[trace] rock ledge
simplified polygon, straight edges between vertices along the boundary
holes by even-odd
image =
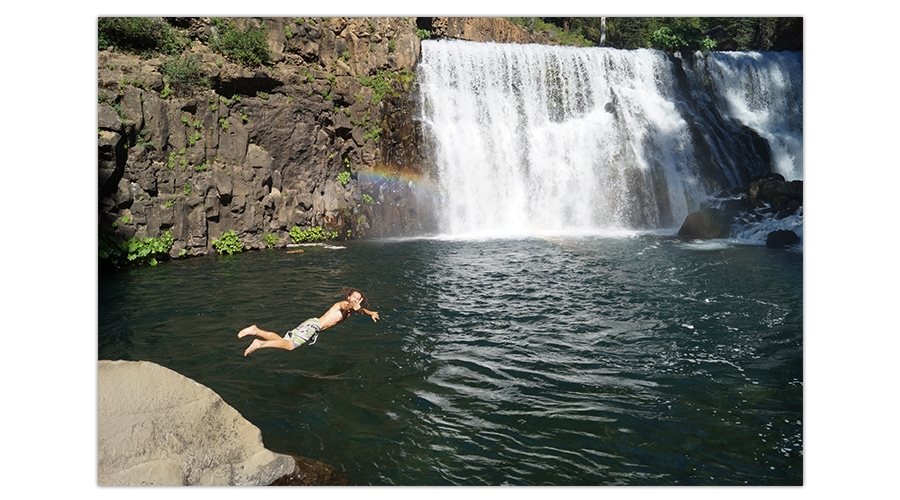
[[[197,485],[269,485],[298,474],[298,458],[274,453],[263,446],[260,430],[223,401],[214,391],[171,370],[150,362],[113,361],[99,360],[98,365],[98,485],[104,486]]]

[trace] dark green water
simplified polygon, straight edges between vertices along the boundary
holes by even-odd
[[[460,241],[431,239],[345,243],[345,249],[309,248],[300,255],[277,250],[192,259],[105,274],[99,277],[99,359],[152,360],[210,387],[262,431],[264,444],[272,450],[306,456],[332,464],[360,485],[743,485],[797,485],[803,483],[803,257],[801,252],[726,243],[692,243],[655,235],[638,236]],[[383,320],[356,317],[320,335],[317,344],[291,352],[266,348],[243,358],[249,339],[237,339],[238,330],[251,324],[282,333],[331,306],[343,285],[361,288]]]

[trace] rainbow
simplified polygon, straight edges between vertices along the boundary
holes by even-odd
[[[358,172],[358,182],[361,184],[374,184],[391,186],[410,185],[416,189],[432,195],[438,193],[438,186],[429,176],[419,172],[403,171],[398,171],[394,168],[383,166],[379,166]]]

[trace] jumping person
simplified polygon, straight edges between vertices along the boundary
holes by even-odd
[[[314,344],[319,333],[346,320],[354,312],[369,315],[376,323],[379,318],[379,313],[360,307],[363,302],[370,305],[361,292],[352,288],[346,287],[342,289],[342,296],[346,299],[336,303],[321,317],[308,319],[300,325],[283,336],[259,329],[256,325],[252,325],[239,332],[238,339],[250,335],[254,335],[266,340],[255,339],[245,351],[244,356],[260,348],[276,348],[292,350],[302,345],[310,345]]]

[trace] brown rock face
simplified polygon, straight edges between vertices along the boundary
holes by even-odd
[[[545,44],[550,43],[545,33],[530,33],[526,30],[502,18],[492,17],[437,17],[431,19],[431,26],[433,30],[433,36],[440,38],[448,38],[482,42],[511,43],[538,43]]]
[[[239,29],[264,26],[273,61],[265,66],[244,66],[213,50],[210,41],[215,31],[211,18],[167,18],[195,43],[183,55],[200,61],[208,86],[192,89],[189,93],[169,95],[159,69],[168,57],[145,59],[118,50],[98,51],[98,167],[99,233],[120,242],[128,238],[157,238],[169,231],[174,239],[168,258],[214,253],[213,241],[234,230],[245,249],[262,249],[274,235],[277,248],[292,242],[288,231],[318,226],[342,239],[405,235],[420,230],[413,209],[400,208],[400,222],[380,216],[399,208],[379,192],[380,186],[358,182],[359,172],[390,171],[396,166],[384,151],[405,149],[391,134],[402,127],[386,121],[395,108],[410,108],[400,94],[409,91],[420,52],[420,40],[415,31],[415,18],[383,17],[347,18],[227,18]],[[404,168],[419,169],[417,162],[409,162]]]

